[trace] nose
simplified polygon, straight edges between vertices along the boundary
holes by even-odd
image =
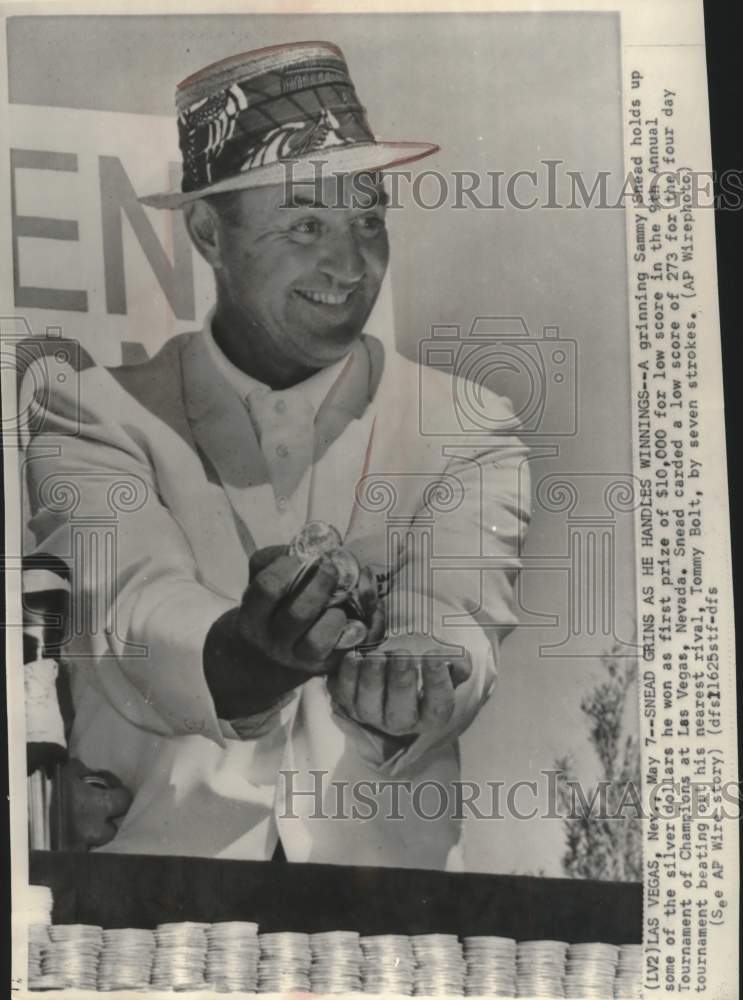
[[[318,269],[330,278],[334,286],[342,288],[356,285],[360,283],[366,274],[366,264],[353,233],[349,231],[330,233],[324,242],[322,254],[318,263]]]

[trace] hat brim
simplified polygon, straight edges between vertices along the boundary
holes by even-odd
[[[322,163],[323,167],[320,178],[326,171],[330,174],[353,173],[387,169],[424,158],[438,151],[440,146],[430,143],[385,141],[381,140],[373,143],[358,143],[342,147],[331,147],[320,150],[315,154],[293,160],[285,160],[254,168],[197,190],[185,193],[178,190],[139,197],[141,204],[160,209],[178,209],[187,204],[209,195],[232,191],[270,186],[282,183],[289,179],[295,182],[313,181],[318,177],[317,162]]]

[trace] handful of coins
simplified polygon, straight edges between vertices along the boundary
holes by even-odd
[[[343,546],[341,535],[335,527],[322,521],[310,521],[303,527],[290,544],[289,552],[300,560],[301,565],[291,585],[289,593],[296,591],[311,568],[322,563],[330,563],[336,568],[338,575],[337,587],[330,600],[330,607],[341,607],[350,619],[336,644],[337,649],[351,649],[360,644],[366,637],[370,623],[360,600],[359,587],[362,577],[362,569],[352,552]]]

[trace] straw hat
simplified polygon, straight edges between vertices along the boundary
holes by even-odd
[[[278,45],[243,53],[210,65],[177,85],[176,97],[180,148],[183,160],[182,189],[141,197],[142,203],[159,208],[175,209],[206,195],[280,183],[286,179],[316,179],[320,170],[332,174],[379,170],[419,159],[439,150],[433,143],[383,140],[374,137],[357,96],[342,51],[330,42],[313,41]]]

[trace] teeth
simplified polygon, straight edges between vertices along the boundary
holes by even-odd
[[[330,305],[341,305],[345,303],[351,294],[350,291],[342,295],[334,295],[327,293],[323,293],[312,291],[299,290],[299,294],[310,301]]]

